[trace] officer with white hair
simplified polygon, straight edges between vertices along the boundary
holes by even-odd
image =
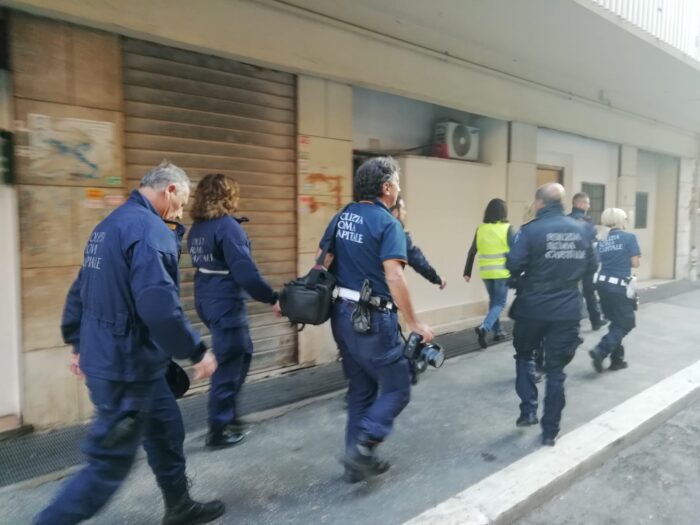
[[[621,343],[623,338],[635,327],[635,312],[637,303],[632,269],[640,266],[641,251],[635,235],[624,230],[628,218],[624,210],[617,208],[608,208],[603,212],[601,220],[603,225],[611,228],[606,239],[598,241],[597,248],[601,264],[599,272],[595,277],[597,291],[599,295],[603,313],[610,322],[607,333],[589,354],[594,368],[600,374],[603,370],[603,362],[609,355],[610,359],[609,370],[613,371],[627,368],[628,365],[624,358],[624,348]]]
[[[91,518],[104,506],[126,478],[133,464],[140,445],[144,447],[149,465],[163,494],[165,508],[164,525],[180,525],[210,522],[225,513],[224,504],[217,500],[201,503],[190,498],[185,470],[183,421],[178,405],[165,377],[171,357],[193,360],[197,377],[209,377],[216,368],[216,361],[186,317],[179,300],[178,247],[176,237],[164,221],[180,219],[190,194],[190,181],[184,171],[171,163],[164,162],[147,173],[129,199],[95,227],[85,247],[82,267],[68,294],[61,327],[65,342],[73,346],[72,371],[84,377],[95,409],[95,417],[82,448],[86,456],[87,465],[64,484],[55,500],[35,518],[35,523],[43,525],[71,525]]]

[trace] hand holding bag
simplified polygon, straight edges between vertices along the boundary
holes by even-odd
[[[318,325],[322,324],[330,318],[334,291],[336,284],[336,277],[322,266],[330,249],[334,247],[339,217],[350,206],[348,205],[337,214],[334,223],[332,236],[327,246],[323,248],[316,262],[316,266],[307,274],[285,284],[280,294],[279,301],[282,315],[288,318],[292,323]]]

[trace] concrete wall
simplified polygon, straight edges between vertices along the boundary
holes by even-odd
[[[546,129],[539,129],[537,140],[537,163],[543,165],[550,165],[564,168],[564,184],[567,194],[566,211],[570,211],[570,200],[574,193],[581,191],[581,186],[583,182],[602,184],[606,185],[605,198],[605,207],[610,207],[615,205],[616,200],[619,157],[619,148],[616,144],[612,144]]]
[[[697,151],[697,138],[694,134],[608,106],[604,100],[586,99],[547,87],[546,83],[531,82],[414,45],[408,40],[395,39],[279,2],[265,1],[234,2],[227,0],[213,0],[207,3],[208,9],[197,8],[190,0],[111,0],[87,3],[80,0],[8,0],[8,5],[128,35],[267,66],[392,93],[468,112],[496,118],[540,125],[623,144],[634,144],[655,151],[695,158]],[[402,3],[402,9],[419,11],[426,5],[418,0]]]
[[[404,97],[362,88],[353,87],[353,148],[363,150],[398,150],[432,145],[434,125],[438,121],[451,119],[466,125],[473,125],[476,117],[464,112]]]
[[[23,409],[24,421],[39,427],[62,425],[88,417],[92,409],[83,383],[70,375],[67,367],[70,351],[61,341],[60,320],[65,295],[81,264],[84,243],[95,224],[123,199],[121,57],[118,36],[16,13],[11,20],[11,56],[16,126],[16,160],[21,250]]]
[[[350,86],[308,76],[299,76],[298,81],[298,179],[297,187],[298,199],[298,275],[306,274],[314,263],[320,239],[326,227],[337,211],[352,199],[352,90]],[[299,335],[299,362],[303,364],[318,364],[334,360],[337,356],[337,350],[330,331],[330,324],[319,326],[307,326]]]

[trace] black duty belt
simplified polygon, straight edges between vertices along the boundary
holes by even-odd
[[[380,296],[371,296],[368,301],[369,305],[380,310],[386,310],[392,312],[398,312],[398,307],[394,303]],[[337,297],[353,302],[358,302],[360,298],[360,292],[358,291],[342,287],[337,287],[336,290]]]

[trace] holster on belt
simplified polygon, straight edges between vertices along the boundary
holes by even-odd
[[[371,327],[371,315],[369,299],[370,300],[372,290],[368,279],[364,279],[360,293],[360,297],[351,315],[352,325],[354,330],[359,333],[366,333],[370,331]]]

